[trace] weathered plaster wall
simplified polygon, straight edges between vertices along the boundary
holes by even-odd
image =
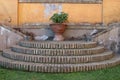
[[[14,30],[6,26],[4,26],[0,25],[0,50],[3,50],[12,46],[13,45],[14,45],[20,41],[21,40],[23,40],[23,35],[22,35],[18,32],[17,32]]]
[[[0,0],[0,22],[5,23],[10,22],[10,24],[12,24],[16,25],[17,23],[17,4],[18,4],[17,0]]]
[[[120,22],[120,0],[103,0],[103,4],[104,12],[103,10],[104,15],[104,17],[103,15],[104,21],[105,23],[109,23],[117,21]]]
[[[118,52],[120,52],[120,38],[119,40],[120,36],[119,33],[120,35],[120,30],[119,32],[120,28],[120,24],[118,22],[118,25],[114,24],[112,25],[114,26],[110,26],[114,28],[109,29],[108,27],[109,31],[108,29],[107,32],[103,33],[96,37],[95,36],[95,41],[100,43],[100,44],[105,46],[107,48],[111,50],[112,50],[117,53]]]
[[[19,6],[19,22],[20,24],[27,23],[41,22],[45,22],[47,23],[51,21],[49,21],[50,15],[51,17],[54,12],[59,12],[63,11],[68,13],[69,15],[69,22],[74,23],[86,22],[95,23],[101,22],[102,17],[101,15],[102,11],[101,11],[102,9],[101,4],[69,4],[71,3],[67,4],[68,3],[60,4],[48,4],[44,3],[46,4],[36,3],[20,3]]]
[[[53,7],[51,4],[51,7],[52,8],[48,8],[50,5],[46,5],[39,3],[19,3],[19,6],[18,4],[18,0],[0,0],[0,22],[7,22],[11,20],[11,24],[16,25],[18,21],[20,24],[25,23],[33,23],[42,22],[44,23],[49,22],[49,17],[52,15],[51,10],[51,9],[57,11],[61,10],[69,13],[69,21],[73,23],[84,22],[89,22],[96,23],[94,22],[99,22],[103,21],[101,19],[102,14],[101,13],[101,4],[75,4],[77,3],[71,4],[72,3],[68,4],[66,3],[57,5],[57,9],[53,4]],[[120,11],[120,1],[118,0],[103,0],[103,19],[104,23],[109,23],[117,21],[120,21],[120,15],[119,17]],[[18,9],[19,13],[18,15],[17,11]],[[49,12],[48,14],[46,13]],[[45,13],[47,14],[44,14]]]

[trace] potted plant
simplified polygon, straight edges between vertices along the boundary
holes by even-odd
[[[55,33],[54,40],[59,41],[65,40],[64,39],[64,38],[62,34],[63,34],[65,30],[67,25],[65,23],[67,22],[68,18],[68,14],[63,12],[59,13],[54,13],[52,17],[50,17],[50,19],[53,23],[50,24],[51,27],[54,33]]]

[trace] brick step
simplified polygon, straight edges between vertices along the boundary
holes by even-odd
[[[14,69],[27,71],[42,72],[52,72],[56,73],[59,72],[57,73],[62,72],[74,72],[85,71],[96,70],[106,68],[112,67],[120,64],[120,56],[118,55],[113,58],[109,60],[107,60],[100,62],[85,63],[83,64],[84,63],[78,64],[51,64],[37,63],[23,62],[14,60],[8,59],[0,55],[0,65],[5,68]]]
[[[110,59],[113,57],[113,52],[109,51],[99,54],[93,55],[78,56],[47,56],[33,55],[23,54],[14,52],[9,49],[10,50],[4,50],[2,55],[5,57],[15,60],[28,62],[43,63],[50,63],[55,64],[53,63],[60,64],[74,64],[83,63],[94,62],[101,61],[105,60]]]
[[[80,49],[89,48],[93,48],[97,46],[96,42],[88,42],[74,41],[58,41],[60,42],[56,41],[20,41],[19,44],[20,46],[32,48],[48,49],[78,49],[82,48]]]
[[[35,55],[48,56],[73,56],[88,55],[97,54],[101,53],[105,51],[104,47],[99,46],[99,47],[92,48],[86,49],[43,49],[29,48],[23,47],[16,45],[14,46],[12,46],[11,50],[15,52],[27,54],[31,55]]]

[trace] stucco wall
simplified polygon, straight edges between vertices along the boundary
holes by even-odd
[[[18,3],[17,0],[0,0],[0,22],[5,23],[11,22],[9,23],[12,24],[16,25],[17,23],[17,7]]]
[[[51,13],[50,9],[45,9],[50,6],[49,5],[45,5],[41,3],[19,3],[19,6],[18,4],[18,0],[0,0],[0,22],[8,22],[9,20],[9,16],[11,19],[11,24],[15,24],[14,25],[18,24],[17,22],[21,23],[20,24],[24,23],[28,23],[31,22],[29,23],[45,22],[49,22],[49,18],[51,15]],[[101,15],[102,11],[101,13],[102,4],[79,4],[73,3],[75,4],[68,3],[70,4],[65,3],[63,4],[59,4],[59,6],[57,8],[51,9],[57,11],[61,10],[69,13],[69,21],[73,23],[84,22],[93,22],[91,23],[101,22],[102,20],[101,21],[102,13]],[[110,22],[120,21],[120,15],[119,17],[120,11],[120,1],[118,0],[103,0],[103,19],[104,23],[112,23]],[[50,12],[49,15],[48,16],[47,11]],[[19,10],[19,14],[17,13]],[[54,7],[53,5],[52,7]]]
[[[62,6],[62,10],[69,13],[69,22],[75,23],[86,22],[94,23],[98,22],[102,22],[102,15],[103,17],[103,22],[107,24],[110,23],[118,21],[119,23],[120,19],[120,15],[119,17],[120,11],[120,1],[118,0],[103,0],[103,15],[102,12],[102,4],[65,4],[67,3],[60,5]],[[39,14],[39,13],[35,15],[31,16],[32,19],[35,18],[36,15],[38,18],[35,19],[37,20],[33,20],[29,21],[30,16],[28,19],[28,17],[29,15],[25,17],[24,18],[20,17],[20,24],[26,22],[49,22],[49,20],[48,20],[51,15],[50,15],[46,18],[44,14],[45,8],[45,6],[38,4],[39,6],[40,7],[36,6],[36,8],[34,3],[26,4],[26,5],[24,4],[26,3],[21,3],[20,6],[20,8],[18,9],[23,10],[19,12],[21,12],[22,15],[22,12],[22,11],[26,10],[26,9],[29,10],[28,13],[29,12],[33,12],[35,11],[31,10],[28,9],[29,7],[33,7],[34,6],[33,10],[34,9],[36,9],[37,12],[37,10],[42,13]],[[24,6],[24,9],[24,10],[21,9],[23,9]],[[37,19],[39,18],[40,16],[40,19]],[[26,8],[25,7],[26,6],[27,6]],[[22,22],[21,20],[22,18]]]
[[[101,9],[102,11],[101,7],[101,4],[69,4],[71,3],[67,4],[68,3],[60,4],[48,4],[44,3],[46,4],[34,3],[20,3],[19,6],[19,22],[20,24],[27,23],[41,22],[45,22],[47,23],[51,21],[49,21],[50,15],[51,17],[54,12],[59,12],[63,11],[69,14],[69,19],[68,19],[70,23],[76,23],[85,22],[96,23],[101,22]],[[97,12],[94,12],[95,11]]]
[[[104,1],[103,4],[104,12],[103,10],[104,15],[103,18],[104,16],[104,21],[105,23],[109,23],[119,21],[120,23],[120,0],[102,0]]]

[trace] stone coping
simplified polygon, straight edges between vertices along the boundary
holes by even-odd
[[[0,27],[6,28],[6,29],[10,30],[10,31],[15,33],[21,36],[21,37],[25,37],[26,36],[22,33],[10,27],[3,24],[0,24]]]
[[[95,24],[85,23],[67,23],[67,27],[68,25],[67,29],[107,29],[107,27],[105,26],[99,25],[101,24],[97,24],[93,25]],[[33,24],[27,24],[19,25],[19,27],[13,27],[16,28],[29,29],[37,29],[46,28],[50,28],[49,24],[52,24],[50,23],[35,23]]]
[[[91,3],[95,3],[99,4],[103,2],[103,0],[19,0],[20,3],[86,3],[90,4]]]
[[[111,31],[113,28],[114,30],[114,25],[113,27],[109,27],[106,29],[97,34],[93,36],[95,38],[101,35]]]

